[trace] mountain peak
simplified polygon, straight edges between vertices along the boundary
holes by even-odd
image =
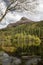
[[[15,26],[23,24],[32,23],[34,21],[27,19],[29,18],[24,17],[23,16],[20,20],[15,23],[10,23],[8,27],[13,26]]]
[[[21,21],[26,21],[30,22],[33,21],[25,17],[23,17],[22,16]]]
[[[19,23],[26,23],[33,22],[33,21],[25,17],[23,17],[20,19],[21,20],[17,22]]]

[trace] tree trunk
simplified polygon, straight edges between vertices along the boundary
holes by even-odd
[[[8,6],[3,16],[1,17],[0,22],[3,20],[6,15],[8,11],[10,11],[11,8],[12,10],[12,6],[10,9],[10,6],[15,2],[11,2]],[[16,0],[15,5],[13,8],[14,8],[17,6],[17,0]]]
[[[7,13],[7,9],[2,17],[1,16],[0,22],[3,20]]]

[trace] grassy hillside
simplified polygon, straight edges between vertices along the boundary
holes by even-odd
[[[40,22],[29,22],[27,23],[25,22],[25,23],[19,24],[15,26],[15,24],[12,24],[7,27],[8,28],[2,29],[0,30],[0,49],[3,49],[4,51],[6,51],[6,52],[13,52],[16,51],[18,49],[18,47],[22,47],[20,46],[22,43],[24,43],[24,46],[23,46],[24,47],[24,52],[26,50],[27,47],[26,46],[27,46],[27,43],[30,43],[27,40],[24,40],[26,38],[32,40],[32,39],[36,39],[36,36],[38,40],[40,39],[41,40],[41,45],[38,45],[38,46],[41,46],[40,48],[41,48],[41,52],[43,48],[43,46],[41,46],[41,45],[43,45],[43,21],[40,21]],[[18,40],[18,37],[19,37],[19,40]],[[18,46],[18,43],[19,43],[19,46]],[[31,39],[31,37],[33,38]],[[30,44],[32,44],[32,42]],[[29,37],[30,34],[30,37]],[[35,46],[36,47],[37,45]],[[22,38],[20,39],[20,38]],[[23,48],[22,49],[23,50]],[[20,20],[21,21],[21,20]],[[23,21],[23,20],[22,21]],[[35,42],[34,42],[35,43]],[[39,43],[39,42],[38,42]],[[21,43],[21,44],[20,44]],[[25,44],[26,43],[26,44]],[[26,45],[26,46],[25,45]],[[32,47],[32,46],[31,46]],[[36,49],[37,50],[37,49]],[[40,50],[39,51],[40,51]],[[31,52],[32,52],[32,51]],[[41,53],[42,53],[42,52]]]

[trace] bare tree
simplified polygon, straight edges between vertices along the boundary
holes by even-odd
[[[8,12],[14,10],[12,11],[17,10],[21,9],[19,10],[23,9],[21,10],[31,11],[35,12],[35,9],[37,6],[38,5],[36,0],[35,1],[33,0],[9,0],[10,2],[10,3],[7,7],[4,14],[3,13],[1,18],[0,19],[0,23],[2,21]]]
[[[0,23],[2,21],[8,12],[9,11],[15,10],[15,7],[18,5],[19,7],[18,3],[19,5],[21,1],[21,3],[25,1],[26,0],[9,0],[10,2],[10,3],[7,7],[4,14],[1,13],[2,17],[0,19]]]
[[[17,5],[17,0],[15,1],[14,0],[10,1],[10,4],[8,5],[4,14],[3,13],[1,18],[0,19],[0,23],[2,21],[8,12],[9,11],[12,9],[13,10]],[[13,6],[12,7],[12,5],[13,5]]]

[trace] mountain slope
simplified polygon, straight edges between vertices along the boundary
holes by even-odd
[[[2,32],[2,36],[3,34],[6,35],[4,34],[9,35],[9,34],[12,35],[12,34],[15,35],[13,34],[22,33],[20,32],[24,33],[25,32],[27,34],[34,34],[39,36],[39,30],[40,32],[40,36],[42,32],[43,34],[43,21],[38,22],[34,22],[30,20],[28,20],[28,19],[23,17],[21,20],[16,23],[15,23],[8,25],[8,27],[4,29],[0,30],[0,36]],[[40,31],[39,29],[40,27]],[[36,30],[36,31],[35,32],[35,30]]]
[[[35,22],[28,19],[24,17],[22,17],[21,20],[15,23],[13,23],[9,24],[6,28],[0,30],[1,31],[3,32],[8,31],[6,32],[12,31],[13,33],[12,29],[16,32],[17,30],[17,34],[20,29],[21,31],[19,32],[22,32],[26,30],[28,31],[30,29],[31,32],[31,29],[38,29],[36,28],[40,29],[38,28],[43,28],[43,21]]]
[[[5,47],[3,48],[4,50],[9,51],[11,49],[11,52],[12,52],[12,50],[14,50],[14,47],[13,48],[9,46],[11,46],[11,43],[13,45],[14,44],[13,39],[15,41],[17,40],[17,38],[15,38],[15,35],[21,34],[21,33],[26,35],[35,35],[36,36],[36,35],[41,39],[41,43],[43,43],[43,21],[40,21],[40,22],[33,22],[25,18],[23,18],[19,21],[20,23],[19,25],[17,21],[16,26],[15,23],[8,25],[8,27],[4,29],[2,29],[0,30],[0,45],[2,45],[2,48],[4,45]],[[21,22],[24,22],[21,24]],[[28,20],[28,23],[27,20]],[[25,24],[24,24],[25,23]]]
[[[16,23],[11,23],[7,26],[9,27],[12,26],[16,26],[24,24],[33,23],[33,21],[28,19],[24,17],[22,17],[19,22],[18,20]]]

